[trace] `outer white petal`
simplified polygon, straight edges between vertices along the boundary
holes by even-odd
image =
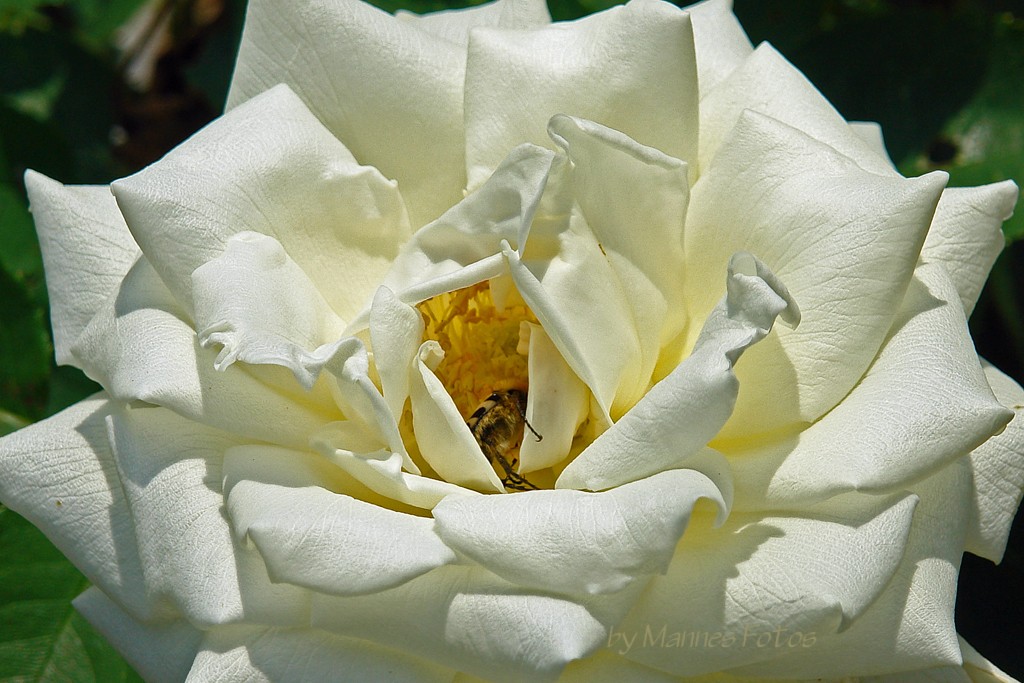
[[[88,375],[101,384],[117,399],[125,402],[142,401],[169,408],[186,418],[254,439],[300,447],[305,446],[311,433],[338,415],[329,413],[315,413],[311,408],[288,399],[234,365],[219,373],[214,368],[214,352],[200,347],[194,331],[146,259],[140,259],[126,276],[117,295],[111,298],[80,336],[73,350]]]
[[[455,672],[401,652],[356,639],[336,636],[312,629],[275,629],[251,627],[220,629],[207,633],[187,679],[187,683],[278,683],[289,681],[308,683],[361,683],[369,681],[386,681],[398,683],[448,683]]]
[[[1008,181],[972,188],[947,188],[942,194],[921,254],[924,259],[944,263],[957,287],[966,313],[970,316],[992,266],[1005,243],[1000,225],[1011,216],[1018,196],[1018,189],[1014,181]]]
[[[687,162],[695,159],[697,148],[697,74],[690,17],[671,5],[651,0],[633,0],[628,5],[530,32],[480,28],[471,33],[466,74],[466,158],[470,189],[479,186],[515,146],[524,142],[550,146],[545,127],[550,117],[560,112],[588,119],[621,131],[636,140]]]
[[[567,662],[590,654],[602,644],[607,630],[598,614],[586,605],[548,595],[534,595],[479,568],[451,566],[438,569],[387,592],[353,598],[324,598],[316,603],[312,626],[390,646],[492,681],[554,681]],[[400,615],[400,618],[382,618],[382,615]]]
[[[771,444],[731,453],[738,509],[790,509],[852,490],[876,493],[898,490],[959,458],[1000,430],[1012,416],[994,397],[976,356],[957,293],[941,265],[919,265],[888,339],[862,379],[834,409],[804,431]]]
[[[602,650],[589,657],[570,663],[558,680],[559,683],[651,683],[683,683],[679,677],[655,670],[624,658],[615,653],[616,646],[620,648],[625,647],[619,643],[616,637],[617,633],[614,627],[608,637],[607,650]]]
[[[631,325],[640,340],[638,371],[627,374],[617,393],[616,404],[631,405],[646,391],[660,350],[683,331],[686,321],[682,274],[678,269],[683,260],[683,228],[689,199],[687,165],[656,150],[642,146],[620,133],[589,121],[558,115],[549,122],[549,134],[573,162],[572,183],[576,201],[631,309]]]
[[[70,350],[81,332],[110,295],[140,253],[107,186],[65,186],[31,170],[25,174],[25,183],[42,252],[50,305],[56,360],[61,365],[79,365]]]
[[[419,29],[414,22],[402,21],[358,0],[297,0],[281,4],[272,0],[250,1],[227,105],[229,110],[281,82],[291,87],[330,131],[347,145],[359,162],[376,168],[387,177],[397,180],[415,226],[424,225],[461,199],[464,185],[463,79],[466,56],[465,48]]]
[[[762,43],[728,79],[702,99],[700,115],[700,150],[701,172],[710,163],[744,111],[751,110],[782,122],[827,145],[853,160],[865,170],[885,176],[898,176],[886,157],[878,155],[876,149],[851,130],[846,121],[808,80],[804,75],[767,43]]]
[[[24,516],[41,530],[82,572],[88,579],[124,609],[141,618],[149,618],[159,614],[158,606],[152,604],[146,593],[133,522],[107,438],[105,420],[113,407],[105,395],[97,394],[45,420],[0,439],[0,498],[6,506]]]
[[[513,29],[525,29],[548,24],[551,20],[546,3],[541,0],[497,0],[463,9],[442,10],[421,15],[399,9],[394,15],[400,20],[409,22],[417,28],[461,46],[468,46],[470,29],[480,26],[492,26]]]
[[[273,623],[297,623],[307,619],[308,599],[303,592],[270,584],[263,569],[245,549],[234,544],[224,512],[222,485],[222,461],[224,452],[240,442],[234,436],[188,421],[160,407],[120,410],[107,420],[111,441],[135,526],[147,584],[152,597],[169,601],[189,622],[200,626],[246,620],[264,621],[270,613]]]
[[[705,0],[683,8],[690,14],[692,21],[700,95],[702,99],[744,62],[753,50],[752,45],[732,11],[732,0]]]
[[[957,577],[969,515],[970,476],[965,462],[961,460],[912,487],[919,499],[900,564],[884,592],[846,630],[834,633],[818,629],[815,647],[790,650],[784,657],[735,671],[739,675],[763,675],[811,677],[836,677],[852,675],[879,675],[961,664],[960,646],[953,622]],[[862,549],[858,562],[861,567],[894,542],[903,547],[902,535],[893,532],[875,540],[874,547]],[[818,539],[817,555],[828,539]]]
[[[199,648],[203,633],[183,619],[179,620],[151,623],[142,622],[126,612],[94,585],[75,599],[72,605],[98,630],[148,683],[179,683],[185,679]]]
[[[812,632],[819,643],[825,634],[854,625],[891,580],[904,555],[916,502],[913,496],[882,500],[869,498],[810,509],[799,515],[762,516],[733,514],[721,529],[695,528],[681,542],[666,577],[655,577],[627,618],[615,628],[626,637],[647,638],[647,647],[633,647],[623,656],[675,675],[695,675],[756,662],[739,677],[778,675],[778,670],[758,670],[776,656],[788,661],[794,651],[806,648],[801,644]],[[678,648],[664,646],[676,633],[719,633],[732,636],[731,647],[701,649],[701,657],[682,657]],[[782,638],[782,647],[755,646],[765,633]],[[802,635],[792,648],[787,641],[797,633]],[[786,671],[785,676],[803,676],[802,671]],[[821,656],[827,657],[827,650],[818,649]]]
[[[915,179],[869,174],[846,157],[786,125],[756,113],[746,112],[692,190],[685,239],[685,284],[692,320],[703,320],[722,291],[713,285],[733,252],[743,249],[758,255],[788,287],[804,315],[799,329],[782,331],[750,351],[736,370],[742,386],[733,417],[723,430],[723,437],[741,437],[811,422],[833,407],[864,373],[887,334],[911,278],[946,176],[941,172]],[[691,324],[690,344],[697,333]]]
[[[961,637],[959,640],[964,661],[963,668],[972,683],[1018,683],[1016,679],[1001,670],[986,659]]]
[[[851,131],[873,150],[881,158],[887,161],[894,170],[898,170],[892,161],[885,144],[881,126],[877,122],[867,121],[850,121],[848,124]]]
[[[972,513],[967,535],[966,550],[999,563],[1002,558],[1014,518],[1021,501],[1024,484],[1024,390],[1015,381],[985,362],[984,371],[997,399],[1005,406],[1013,411],[1014,416],[1003,432],[990,439],[971,453],[967,459],[973,476]]]
[[[198,339],[204,347],[221,346],[214,366],[221,371],[237,360],[251,364],[274,364],[289,368],[304,387],[310,389],[324,366],[332,359],[336,341],[341,335],[344,325],[304,273],[274,238],[254,232],[242,232],[229,238],[225,252],[192,272],[193,294]]]
[[[456,556],[434,532],[432,520],[391,510],[317,487],[296,488],[254,481],[239,481],[232,489],[227,501],[227,509],[237,533],[248,535],[266,562],[272,581],[289,583],[334,595],[356,595],[375,592],[396,586],[439,566],[453,562]]]
[[[971,679],[962,667],[956,666],[942,666],[932,668],[901,672],[885,675],[861,677],[859,683],[971,683]]]
[[[666,469],[695,466],[702,448],[719,430],[731,414],[739,388],[733,368],[741,353],[767,335],[779,314],[792,325],[799,319],[798,309],[786,290],[762,264],[748,254],[736,254],[729,263],[727,283],[728,293],[708,317],[692,354],[667,377],[656,385],[626,414],[592,443],[565,468],[556,483],[558,488],[583,488],[598,490],[635,480]],[[722,486],[729,479],[728,468],[712,461],[716,474],[701,469]]]
[[[287,87],[281,86],[223,115],[152,166],[115,183],[111,186],[134,237],[183,307],[192,311],[192,271],[222,253],[231,235],[253,230],[276,238],[341,318],[348,321],[368,302],[409,231],[404,205],[395,185],[373,168],[358,165],[349,153]]]
[[[726,499],[711,480],[694,470],[672,470],[601,493],[546,490],[525,492],[517,495],[446,498],[433,509],[438,534],[449,546],[514,584],[547,592],[575,594],[599,594],[619,591],[634,581],[666,570],[676,544],[688,525],[693,508],[699,499],[707,499],[718,505],[718,524],[729,514]]]

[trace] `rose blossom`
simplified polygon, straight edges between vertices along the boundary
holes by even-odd
[[[1022,388],[977,357],[965,323],[1003,240],[999,228],[1017,200],[1013,182],[948,190],[943,172],[906,180],[893,169],[874,124],[848,123],[767,43],[753,49],[724,1],[684,10],[645,0],[554,26],[536,0],[506,0],[466,11],[394,17],[352,0],[252,1],[226,113],[151,167],[106,187],[67,187],[30,171],[26,179],[45,258],[57,360],[83,369],[104,391],[0,442],[0,497],[43,529],[95,585],[74,602],[149,681],[520,680],[728,681],[880,676],[874,680],[1009,680],[956,635],[952,609],[963,550],[999,561],[1022,492]],[[521,430],[519,449],[465,424],[483,398],[526,394],[523,414],[513,399],[480,418]]]

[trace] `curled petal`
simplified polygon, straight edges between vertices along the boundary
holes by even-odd
[[[1015,683],[1015,679],[998,668],[984,657],[961,637],[959,640],[963,657],[963,668],[969,677],[970,683]]]
[[[615,403],[632,406],[646,390],[660,350],[682,332],[686,322],[681,275],[677,265],[683,262],[683,230],[689,197],[687,164],[637,143],[623,134],[589,121],[558,115],[549,122],[549,133],[573,163],[572,182],[574,195],[601,253],[609,263],[612,277],[625,296],[631,314],[629,323],[640,341],[637,371],[626,373],[616,393]]]
[[[191,274],[198,339],[204,347],[221,346],[214,366],[221,371],[237,360],[251,364],[276,364],[289,368],[307,391],[311,388],[323,367],[332,359],[335,349],[332,344],[341,335],[344,325],[302,270],[291,259],[275,239],[258,233],[244,232],[230,237],[224,253],[199,267]]]
[[[541,326],[530,324],[528,367],[531,390],[529,394],[526,418],[534,430],[544,438],[525,438],[520,448],[520,470],[523,474],[553,466],[562,461],[570,450],[574,436],[587,415],[589,407],[589,400],[586,387],[568,365]]]
[[[732,419],[723,427],[722,438],[741,439],[765,433],[797,429],[819,418],[843,398],[867,369],[888,333],[912,275],[947,174],[939,172],[912,179],[868,173],[837,151],[778,121],[747,110],[692,189],[685,239],[685,283],[691,319],[703,319],[720,295],[720,289],[711,285],[735,250],[754,252],[781,278],[800,303],[802,322],[798,329],[783,331],[751,350],[736,369],[742,388]],[[688,334],[691,346],[697,331],[692,325]]]
[[[33,171],[28,171],[25,176],[25,183],[42,252],[49,298],[56,359],[58,364],[80,366],[70,351],[82,331],[112,293],[140,253],[107,186],[66,186]]]
[[[395,420],[400,420],[410,393],[410,370],[414,365],[423,335],[424,324],[421,314],[410,306],[399,301],[391,290],[382,286],[377,290],[369,315],[370,336],[374,357],[374,363],[380,378],[382,394]]]
[[[525,142],[551,145],[544,126],[554,114],[565,113],[596,121],[683,161],[695,160],[697,143],[697,73],[690,16],[668,4],[649,0],[635,0],[629,4],[577,20],[527,32],[480,28],[471,33],[466,71],[466,159],[470,189],[479,186],[515,145]]]
[[[81,360],[86,374],[104,386],[114,398],[126,402],[141,401],[169,408],[184,417],[237,434],[273,443],[301,447],[306,445],[309,434],[336,417],[336,414],[315,412],[313,407],[291,401],[234,365],[219,373],[214,368],[214,352],[201,348],[191,325],[147,260],[141,258],[126,276],[116,296],[110,298],[76,342],[73,352]]]
[[[685,530],[696,502],[703,497],[718,505],[717,523],[724,521],[729,506],[713,481],[693,470],[671,470],[603,493],[557,490],[530,491],[514,495],[445,499],[433,511],[438,533],[449,546],[516,585],[557,593],[594,594],[620,591],[638,578],[665,571],[678,541]]]
[[[703,98],[743,63],[753,50],[752,44],[732,11],[732,0],[706,0],[683,8],[689,13],[692,22],[700,97]]]
[[[748,254],[738,254],[730,261],[727,294],[707,319],[693,352],[667,377],[657,384],[622,418],[601,435],[566,467],[556,483],[557,487],[599,490],[642,478],[662,470],[690,466],[689,462],[718,431],[731,414],[739,387],[733,368],[741,353],[767,335],[778,315],[791,324],[797,323],[799,313],[788,292],[762,264]],[[729,475],[719,462],[717,475],[709,475],[717,482]]]

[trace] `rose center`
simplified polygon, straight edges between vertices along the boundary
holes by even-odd
[[[511,389],[528,390],[527,337],[521,333],[522,323],[538,321],[531,311],[514,291],[503,306],[496,305],[489,283],[485,282],[473,286],[435,296],[417,305],[425,323],[424,340],[437,340],[446,355],[434,372],[447,390],[462,415],[468,418],[482,401],[495,391]]]

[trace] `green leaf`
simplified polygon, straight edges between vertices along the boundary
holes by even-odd
[[[77,683],[98,683],[141,680],[119,656],[71,607],[70,600],[89,586],[88,582],[37,529],[21,517],[4,508],[0,508],[0,680],[33,681],[73,681]]]
[[[41,281],[43,275],[41,254],[31,218],[23,196],[14,188],[9,185],[0,183],[0,244],[4,245],[0,252],[0,266],[15,280],[22,283],[31,278]]]
[[[988,67],[981,86],[971,100],[944,128],[941,135],[934,140],[927,151],[911,161],[912,170],[941,168],[950,172],[950,185],[979,185],[1011,178],[1024,183],[1024,59],[1024,19],[1006,13],[996,17]],[[1019,210],[1004,225],[1004,232],[1010,241],[1024,238],[1024,211]]]

